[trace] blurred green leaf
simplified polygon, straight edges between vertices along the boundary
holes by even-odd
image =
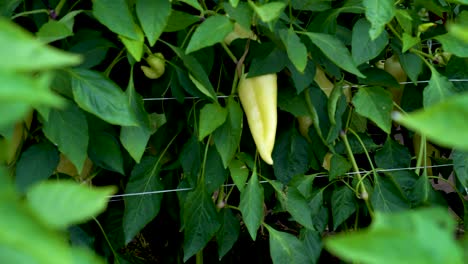
[[[468,150],[468,136],[466,132],[468,128],[468,124],[466,121],[466,116],[468,116],[468,93],[463,93],[456,96],[453,96],[439,103],[433,105],[422,110],[416,111],[410,114],[404,115],[395,113],[393,117],[396,121],[411,129],[427,136],[427,138],[435,143],[448,147],[454,147],[463,150]]]
[[[409,263],[463,263],[463,256],[461,248],[457,245],[453,237],[454,227],[454,221],[446,210],[442,208],[426,208],[413,211],[408,211],[395,214],[376,213],[374,220],[369,228],[360,231],[338,235],[330,237],[325,240],[325,247],[330,251],[347,261],[353,262],[374,263],[401,263],[402,259]]]
[[[45,70],[49,69],[76,65],[81,62],[81,57],[76,55],[71,54],[49,46],[44,45],[42,42],[34,38],[31,33],[28,32],[19,26],[5,18],[0,17],[0,28],[2,29],[0,32],[0,55],[2,59],[0,63],[0,70],[15,71],[13,70],[24,71]]]
[[[33,186],[27,193],[27,203],[34,213],[48,225],[53,228],[64,229],[73,224],[82,223],[97,215],[105,210],[110,196],[117,190],[111,186],[93,188],[70,181],[46,181]]]
[[[280,17],[281,13],[286,6],[287,5],[283,2],[270,2],[259,6],[252,1],[248,1],[249,4],[254,11],[260,18],[263,22],[271,22],[276,19]]]

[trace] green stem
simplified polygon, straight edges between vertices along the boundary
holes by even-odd
[[[414,48],[411,48],[410,51],[414,53],[423,57],[428,58],[432,60],[434,60],[434,56],[426,53]]]
[[[230,58],[234,63],[235,64],[239,63],[238,62],[237,58],[236,58],[227,45],[223,40],[221,43],[221,44],[223,48],[226,52]]]
[[[196,255],[196,264],[203,264],[203,249],[199,251]]]
[[[104,75],[107,77],[109,77],[110,73],[115,65],[120,61],[122,55],[125,50],[125,48],[123,48],[114,59],[111,63],[106,69],[104,72]]]
[[[402,38],[393,26],[392,24],[391,26],[391,22],[386,24],[388,25],[387,26],[397,38],[401,41],[402,41]]]
[[[19,17],[25,16],[33,14],[44,13],[49,14],[49,10],[45,9],[39,9],[37,10],[27,11],[19,13],[11,17],[11,20],[13,20]]]
[[[112,245],[105,232],[105,231],[99,221],[94,217],[93,218],[93,219],[97,224],[103,235],[111,250],[114,256],[114,262],[120,264],[117,252],[115,250],[112,246]]]
[[[416,167],[417,167],[415,171],[418,176],[420,172],[420,167],[421,167],[423,160],[422,162],[423,158],[425,161],[425,153],[426,139],[424,135],[421,135],[420,142],[419,153],[417,158]]]
[[[208,137],[208,139],[205,148],[203,160],[202,171],[200,179],[200,182],[204,182],[204,180],[206,168],[207,155],[209,147],[209,144],[211,140],[211,133]]]
[[[66,2],[68,0],[60,0],[60,1],[57,5],[55,9],[55,12],[57,16],[60,14],[61,10]]]
[[[310,87],[305,90],[305,98],[306,102],[310,115],[312,119],[313,124],[320,139],[321,139],[325,146],[329,146],[329,145],[324,138],[322,132],[320,128],[319,123],[318,117],[315,109],[312,103],[309,91]]]
[[[358,182],[357,187],[360,188],[360,192],[359,197],[365,200],[367,200],[368,196],[367,190],[366,190],[364,185],[362,179],[359,168],[355,159],[346,134],[343,130],[340,134],[341,138],[342,138],[346,148],[348,156],[352,164],[354,170],[358,178]]]

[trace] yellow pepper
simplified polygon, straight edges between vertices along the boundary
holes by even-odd
[[[251,78],[246,78],[246,74],[242,76],[239,82],[238,91],[240,100],[245,112],[250,130],[260,156],[266,163],[271,165],[273,164],[272,153],[274,147],[277,124],[277,74],[267,74]]]

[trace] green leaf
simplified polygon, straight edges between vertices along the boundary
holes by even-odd
[[[66,24],[56,20],[51,20],[44,24],[43,24],[37,33],[37,38],[44,43],[48,43],[68,37],[73,35],[73,29],[68,27]]]
[[[464,58],[468,57],[467,41],[465,41],[461,39],[456,35],[452,33],[449,33],[441,35],[435,37],[435,39],[441,42],[444,51],[449,52],[459,57],[464,57]],[[466,26],[465,29],[466,31]]]
[[[331,1],[327,0],[292,0],[291,3],[293,8],[298,10],[317,11],[324,11],[331,8]]]
[[[201,12],[203,12],[203,8],[202,7],[198,2],[197,0],[180,0],[180,1],[185,3],[195,8]]]
[[[78,66],[81,68],[90,68],[99,64],[104,60],[109,49],[115,47],[115,46],[112,42],[105,38],[99,36],[92,37],[87,39],[85,38],[74,44],[68,51],[81,54],[84,58],[83,63]],[[88,34],[91,32],[86,31],[82,31],[81,34]],[[76,37],[78,37],[79,32]]]
[[[355,63],[348,50],[343,43],[336,37],[332,35],[320,33],[313,33],[309,32],[304,34],[308,36],[313,43],[334,63],[339,67],[347,71],[360,77],[365,78],[365,77],[357,68]]]
[[[395,16],[399,24],[402,28],[404,31],[404,33],[411,35],[413,30],[412,29],[412,20],[413,20],[408,10],[404,9],[397,9],[395,13]]]
[[[129,153],[132,158],[138,163],[139,163],[145,151],[147,144],[152,133],[149,116],[144,107],[143,98],[135,91],[133,79],[133,68],[132,68],[130,80],[126,92],[130,107],[135,110],[136,117],[140,126],[123,126],[120,131],[120,140],[123,146]]]
[[[419,37],[414,37],[407,33],[403,33],[402,36],[402,40],[403,44],[402,51],[403,53],[407,51],[414,46],[420,43],[421,41]]]
[[[164,27],[164,32],[173,32],[181,30],[199,21],[200,21],[200,17],[183,12],[175,10],[172,10],[172,11],[170,15],[165,28]]]
[[[81,57],[46,45],[32,36],[32,34],[6,18],[0,17],[0,28],[2,29],[0,32],[0,56],[2,59],[0,62],[0,69],[11,71],[39,71],[62,67],[77,65],[81,62]],[[14,49],[12,53],[12,48]]]
[[[123,43],[130,54],[135,60],[139,62],[141,59],[143,55],[144,43],[144,36],[142,31],[138,29],[137,33],[139,38],[135,39],[129,38],[125,36],[121,35],[119,35],[119,37],[122,42]]]
[[[273,158],[274,162],[273,167],[274,173],[276,178],[283,183],[287,183],[296,175],[305,173],[309,167],[309,161],[312,156],[307,140],[299,134],[295,128],[291,128],[278,136],[273,153]]]
[[[240,192],[243,192],[249,174],[249,170],[246,165],[242,161],[235,159],[234,158],[229,165],[229,169],[231,177],[231,178],[236,186]]]
[[[364,18],[357,21],[354,26],[352,32],[352,56],[354,61],[356,65],[360,65],[376,57],[384,50],[387,45],[389,41],[387,32],[385,31],[375,39],[371,40],[369,33],[368,33],[371,27],[370,23]]]
[[[53,232],[24,204],[20,203],[13,199],[3,196],[0,205],[0,213],[2,216],[0,219],[0,246],[1,261],[7,263],[24,263],[53,264],[70,263],[72,262],[69,244],[65,239],[57,234],[57,232]],[[53,254],[50,254],[50,250],[57,251]],[[3,173],[0,178],[6,177]],[[60,196],[59,201],[64,200]],[[39,244],[35,241],[41,241]]]
[[[361,115],[368,118],[377,124],[382,130],[388,134],[391,132],[391,113],[393,106],[392,96],[390,92],[381,87],[361,87],[353,98],[352,102],[356,109],[356,112]]]
[[[184,262],[204,248],[209,241],[216,233],[220,229],[221,225],[216,209],[210,195],[206,191],[203,184],[200,184],[196,189],[187,195],[183,208],[184,237],[183,250],[184,248]]]
[[[120,147],[119,141],[115,135],[111,133],[104,131],[96,131],[90,134],[88,151],[89,157],[95,164],[105,169],[117,172],[121,174],[125,174],[123,166],[123,156]]]
[[[184,173],[184,177],[186,177],[189,181],[192,186],[195,186],[195,182],[197,181],[199,174],[200,169],[202,162],[202,154],[201,145],[197,139],[197,138],[193,136],[187,141],[183,147],[182,152],[179,158]]]
[[[332,180],[338,177],[343,176],[352,168],[352,166],[345,157],[342,156],[338,154],[334,154],[331,158],[330,164],[329,179]]]
[[[233,214],[232,210],[228,208],[224,208],[221,213],[221,222],[222,224],[216,236],[216,240],[218,245],[218,255],[220,260],[229,252],[235,243],[238,239],[240,231],[240,225],[239,221],[235,215]]]
[[[272,2],[261,5],[260,6],[256,4],[252,1],[248,1],[249,4],[254,11],[260,18],[263,22],[271,22],[276,19],[279,18],[283,10],[286,6],[286,3],[282,2]]]
[[[333,190],[331,201],[331,206],[333,218],[333,230],[335,230],[356,211],[355,196],[353,190],[346,186],[342,186]]]
[[[163,194],[150,194],[152,195],[124,196],[125,208],[123,218],[123,230],[125,238],[125,244],[127,244],[159,213],[161,202],[163,198]],[[125,194],[136,193],[164,190],[164,187],[160,180],[161,156],[157,157],[143,157],[140,163],[135,166],[132,171],[129,180],[125,189]]]
[[[386,169],[399,168],[405,168],[410,167],[411,155],[406,147],[400,144],[396,141],[388,137],[382,149],[378,150],[375,155],[375,161],[376,165],[380,168]]]
[[[33,186],[27,193],[27,203],[37,216],[50,226],[54,228],[64,229],[73,224],[82,223],[96,216],[105,210],[110,195],[114,194],[117,188],[110,186],[93,188],[70,181],[46,181]]]
[[[290,213],[294,220],[308,229],[315,230],[314,224],[312,218],[313,212],[306,199],[297,188],[292,187],[288,187],[286,197],[286,210]]]
[[[66,109],[58,111],[59,110],[54,110],[50,111],[48,120],[43,122],[43,131],[46,137],[53,143],[58,146],[58,148],[75,166],[80,174],[83,168],[84,163],[87,157],[88,143],[89,139],[88,130],[88,123],[85,114],[75,105],[70,103]]]
[[[226,120],[228,113],[227,109],[223,108],[220,104],[205,104],[200,111],[199,135],[198,136],[199,141],[202,141],[206,136],[210,134],[224,123]]]
[[[424,109],[425,110],[419,110],[407,115],[403,115],[398,113],[394,113],[393,117],[396,121],[413,130],[425,135],[430,140],[437,144],[448,147],[454,147],[463,150],[468,150],[468,135],[464,132],[468,130],[468,124],[466,121],[466,116],[468,116],[468,93],[463,93],[456,96],[453,96],[448,99]]]
[[[183,62],[191,74],[189,76],[192,81],[201,92],[210,98],[214,101],[216,101],[216,94],[208,76],[201,65],[194,56],[186,55],[183,50],[177,47],[167,44],[177,55]]]
[[[8,17],[12,16],[12,15],[14,11],[19,5],[22,1],[23,0],[8,0],[10,1],[5,1],[1,3],[0,4],[0,16]]]
[[[408,202],[393,181],[387,177],[379,176],[377,175],[374,179],[375,186],[373,192],[371,196],[371,203],[375,210],[375,211],[382,212],[392,213],[403,210],[409,209],[409,205]]]
[[[288,62],[288,58],[286,52],[275,47],[271,51],[265,48],[269,53],[265,54],[260,54],[253,59],[251,65],[249,69],[248,76],[249,78],[266,74],[271,73],[279,72],[286,66]],[[263,47],[268,46],[266,45],[262,45]]]
[[[268,230],[269,234],[270,253],[273,263],[277,264],[290,263],[311,263],[312,261],[303,243],[296,237],[288,233],[278,231],[268,225],[265,224],[265,226]]]
[[[320,255],[321,255],[322,247],[322,237],[320,232],[306,229],[301,229],[300,235],[300,239],[304,245],[306,249],[306,251],[311,259],[312,260],[308,263],[314,264],[318,263]]]
[[[220,156],[214,146],[211,146],[208,150],[206,158],[206,165],[204,178],[204,182],[206,189],[207,193],[212,193],[219,189],[220,187],[225,181],[228,175],[228,170],[224,167]]]
[[[55,94],[49,89],[51,78],[51,74],[46,74],[35,77],[25,75],[14,72],[2,71],[0,69],[0,78],[2,81],[2,88],[0,91],[0,109],[5,111],[5,113],[0,120],[0,126],[4,126],[15,123],[15,121],[24,115],[33,107],[48,107],[50,106],[59,107],[64,105],[64,100]]]
[[[291,27],[287,31],[286,29],[278,31],[282,41],[286,48],[288,56],[291,61],[299,72],[303,73],[306,67],[307,63],[307,51],[306,46],[302,43],[300,39]]]
[[[365,8],[365,14],[367,18],[371,24],[371,29],[370,27],[369,33],[371,40],[376,40],[385,29],[385,25],[390,22],[393,18],[395,14],[396,10],[393,0],[363,0],[363,4]]]
[[[291,77],[294,83],[294,85],[296,89],[296,93],[299,94],[302,92],[311,85],[314,81],[315,74],[316,72],[316,68],[315,64],[312,60],[308,60],[308,62],[305,69],[303,73],[299,72],[295,66],[290,63],[287,66],[292,75]]]
[[[143,30],[144,31],[150,45],[150,46],[154,46],[166,26],[168,20],[171,13],[171,2],[168,0],[153,1],[151,0],[137,0],[135,9]]]
[[[412,82],[416,84],[418,80],[418,76],[419,76],[423,69],[423,60],[417,55],[413,53],[410,52],[408,53],[399,54],[399,56],[400,62],[402,67]]]
[[[224,38],[234,29],[234,25],[227,16],[216,15],[208,18],[202,23],[198,27],[195,31],[191,38],[186,50],[186,54],[199,50],[203,48],[211,46],[224,40]]]
[[[125,126],[134,126],[138,125],[138,121],[135,116],[133,109],[131,108],[126,95],[116,84],[109,79],[99,73],[84,69],[75,69],[69,73],[71,73],[72,85],[74,99],[81,108],[97,116],[107,122],[113,124]]]
[[[256,171],[253,171],[252,175],[246,186],[242,192],[240,197],[240,201],[239,208],[242,214],[243,220],[252,239],[256,241],[257,231],[261,224],[263,220],[264,212],[263,214],[264,191],[258,180],[258,177]]]
[[[224,167],[227,168],[236,153],[240,143],[243,123],[243,113],[241,108],[239,104],[233,97],[229,97],[227,105],[227,109],[228,113],[226,120],[219,128],[214,131],[213,136],[214,141],[216,148],[221,156],[223,163]]]
[[[428,84],[425,88],[423,94],[423,104],[425,108],[435,104],[444,100],[455,94],[453,84],[445,76],[440,74],[435,68],[431,67],[431,77]]]
[[[93,7],[92,9],[94,17],[113,32],[117,34],[125,37],[129,39],[137,40],[141,38],[141,30],[134,20],[130,9],[128,4],[126,0],[94,0],[93,3]]]
[[[393,264],[399,263],[403,260],[408,263],[426,263],[430,264],[443,263],[463,263],[463,253],[453,237],[453,233],[455,228],[454,221],[447,211],[442,208],[426,208],[413,211],[407,211],[399,213],[387,214],[376,212],[374,220],[369,228],[360,231],[328,237],[325,241],[325,247],[333,254],[349,262],[372,263],[384,263]]]
[[[468,152],[464,151],[454,150],[452,153],[452,159],[453,159],[455,175],[465,189],[465,193],[466,191],[468,194]]]
[[[249,6],[247,2],[240,2],[236,7],[231,1],[231,4],[224,4],[223,6],[226,12],[229,16],[231,18],[235,20],[242,28],[246,29],[250,29],[252,23],[253,11]]]
[[[31,186],[36,183],[46,179],[53,173],[59,162],[59,153],[53,145],[47,142],[44,142],[33,145],[23,152],[16,165],[16,175],[15,179],[17,188],[22,192],[24,192]]]

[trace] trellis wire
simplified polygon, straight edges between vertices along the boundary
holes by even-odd
[[[109,202],[113,202],[120,201],[125,197],[141,196],[148,195],[153,195],[166,193],[191,191],[194,188],[176,188],[178,189],[159,190],[143,192],[131,193],[113,195],[108,197],[110,198]],[[436,168],[453,166],[453,164],[442,164],[423,167],[425,166],[415,167],[398,168],[386,169],[377,169],[376,172],[387,172],[398,171],[411,170],[429,168]],[[347,176],[351,176],[359,173],[364,174],[370,173],[373,171],[360,171],[358,172],[350,172],[343,174]],[[315,176],[316,178],[327,177],[329,174],[320,174]],[[231,184],[226,184],[222,186],[226,187],[234,186],[233,182]],[[260,181],[261,184],[266,183],[268,181]],[[121,199],[114,199],[119,198]]]
[[[173,97],[162,97],[160,98],[145,98],[142,100],[147,101],[161,101],[172,100],[176,100],[179,98]],[[468,82],[468,79],[449,79],[449,81],[454,82]],[[353,85],[351,86],[344,86],[344,88],[349,88],[349,87],[353,88],[364,87],[369,85]],[[421,81],[417,81],[416,84],[427,83],[431,82],[429,81],[431,80],[423,80]],[[187,97],[184,97],[184,99],[199,99],[199,97],[191,96]],[[219,95],[221,96],[217,96],[217,98],[227,98],[230,96],[228,95]],[[409,84],[414,83],[410,81],[406,81],[408,82],[399,82],[399,84]]]

